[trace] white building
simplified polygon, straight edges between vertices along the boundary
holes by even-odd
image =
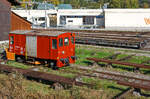
[[[97,27],[103,27],[104,25],[104,20],[103,11],[100,9],[67,9],[63,10],[12,10],[12,11],[25,18],[29,21],[33,23],[35,25],[40,25],[46,22],[47,27],[59,26],[62,27],[71,27],[69,26],[78,27],[84,27],[82,26],[88,27],[92,27],[90,26]]]
[[[72,27],[72,26],[75,27],[87,27],[85,26],[89,27],[87,26],[103,27],[104,25],[104,17],[102,9],[71,9],[67,10],[58,10],[57,17],[57,26],[64,26],[69,27],[67,26]]]
[[[113,28],[117,27],[124,28],[146,28],[150,27],[150,9],[105,9],[105,27],[108,28]]]
[[[104,11],[101,9],[60,9],[58,10],[13,10],[14,12],[30,21],[31,22],[35,25],[39,25],[44,26],[46,21],[46,26],[49,27],[58,27],[76,28],[88,27],[86,28],[97,27],[114,28],[118,27],[116,28],[149,28],[150,26],[150,9],[104,9]]]
[[[43,22],[45,25],[45,21],[48,28],[50,25],[50,20],[49,15],[57,14],[57,11],[55,10],[11,10],[14,12],[24,18],[31,22],[35,25],[41,25]]]

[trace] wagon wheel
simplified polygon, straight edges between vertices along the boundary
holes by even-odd
[[[6,51],[3,51],[0,55],[0,59],[7,60]]]
[[[56,90],[61,90],[65,88],[59,83],[57,82],[53,84],[52,87],[52,88]]]
[[[20,57],[16,57],[16,61],[20,63],[24,63],[26,61],[24,59]]]
[[[52,70],[57,70],[59,68],[56,66],[56,62],[52,61],[54,62],[50,62],[49,64],[50,68],[54,69]]]
[[[52,66],[53,71],[54,70],[57,70],[59,68],[56,66]]]

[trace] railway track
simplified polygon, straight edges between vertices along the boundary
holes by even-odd
[[[27,77],[31,77],[35,79],[38,79],[48,81],[55,82],[63,84],[72,85],[82,86],[84,85],[88,86],[92,88],[94,86],[93,84],[89,84],[82,81],[78,80],[78,77],[89,77],[103,79],[112,80],[117,82],[118,84],[126,86],[130,86],[132,88],[139,89],[150,90],[150,78],[149,76],[141,75],[142,74],[134,75],[122,74],[117,72],[113,72],[105,70],[99,69],[94,69],[86,67],[70,67],[70,68],[79,70],[77,71],[79,72],[67,71],[63,71],[63,70],[60,72],[65,72],[71,73],[79,75],[78,76],[72,79],[52,74],[48,74],[43,72],[39,72],[31,70],[27,70],[18,68],[11,67],[6,65],[0,65],[0,71],[11,73],[12,72],[16,72],[20,73],[25,76]]]
[[[70,86],[74,85],[81,86],[85,85],[89,87],[90,87],[94,86],[91,84],[80,82],[75,81],[74,79],[68,78],[61,76],[55,75],[55,74],[40,72],[27,69],[25,69],[17,68],[5,65],[0,64],[0,71],[3,72],[12,73],[16,73],[16,72],[21,74],[25,76],[26,77],[28,77],[40,80],[47,81],[55,83],[65,84],[68,85],[72,85]]]
[[[108,46],[122,47],[129,48],[143,49],[147,46],[149,46],[150,38],[149,40],[150,34],[149,32],[147,32],[127,31],[108,31],[92,30],[74,30],[52,29],[35,29],[33,30],[42,31],[54,31],[75,32],[76,34],[76,43],[83,44],[99,45]]]
[[[135,74],[134,77],[132,73],[132,75],[127,75],[130,73],[125,74],[122,74],[118,72],[114,72],[102,69],[95,70],[85,67],[71,67],[74,69],[79,70],[79,72],[68,71],[69,72],[78,74],[80,76],[85,76],[98,78],[103,79],[105,79],[117,81],[118,84],[125,85],[135,88],[145,89],[146,90],[150,90],[150,77],[145,75],[139,74]],[[67,72],[67,71],[63,71],[66,72]]]
[[[78,78],[87,77],[89,78],[90,77],[98,79],[102,80],[100,79],[103,79],[112,80],[117,82],[117,84],[127,86],[129,86],[129,88],[128,88],[122,92],[116,95],[113,99],[121,99],[129,93],[134,92],[135,92],[140,95],[141,93],[141,89],[149,91],[150,89],[150,77],[145,75],[139,74],[133,73],[135,74],[125,73],[121,73],[113,71],[109,71],[104,69],[95,69],[87,67],[71,67],[73,71],[73,69],[79,70],[77,71],[79,72],[69,71],[65,71],[63,72],[68,72],[75,73],[79,75],[76,79],[78,80]]]

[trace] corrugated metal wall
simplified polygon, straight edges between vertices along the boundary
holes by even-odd
[[[15,30],[31,30],[31,23],[27,21],[22,18],[11,12],[10,8],[11,6],[9,2],[6,1],[8,0],[0,0],[0,41],[4,40],[8,40],[8,35],[10,31]]]
[[[11,13],[11,31],[16,30],[31,30],[31,23],[30,23],[19,16],[12,12]]]
[[[37,57],[37,37],[35,36],[26,36],[26,46],[27,52],[27,56],[36,57]]]
[[[0,41],[3,40],[8,40],[8,34],[10,30],[10,6],[6,4],[7,3],[2,0],[0,0]]]

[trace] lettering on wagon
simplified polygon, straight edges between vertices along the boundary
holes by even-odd
[[[146,25],[150,25],[150,18],[144,18],[144,20],[146,24]]]

